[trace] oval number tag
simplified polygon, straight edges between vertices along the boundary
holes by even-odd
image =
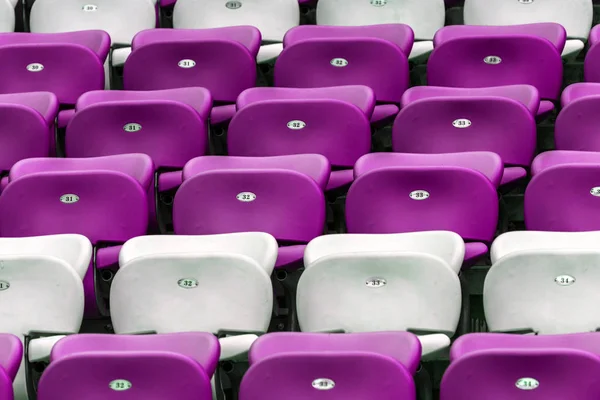
[[[385,6],[387,4],[387,0],[371,0],[370,3],[372,6],[379,7]]]
[[[335,58],[330,61],[330,64],[335,67],[345,67],[348,65],[348,61],[346,59],[340,58]]]
[[[366,286],[372,288],[380,288],[386,285],[387,283],[387,281],[385,279],[381,278],[371,278],[365,281]]]
[[[97,11],[98,7],[97,5],[84,5],[82,8],[83,11],[88,12],[93,12]]]
[[[42,64],[38,63],[34,63],[27,65],[26,69],[31,72],[39,72],[43,70],[44,68],[44,66]]]
[[[196,66],[196,62],[193,60],[188,59],[184,59],[184,60],[179,61],[178,66],[181,68],[187,69],[192,68]]]
[[[411,192],[409,195],[410,198],[414,200],[423,200],[428,199],[430,195],[429,192],[428,192],[424,190],[418,190]]]
[[[229,1],[225,4],[228,9],[232,9],[233,10],[238,9],[242,7],[242,3],[239,1]]]
[[[244,192],[240,193],[236,196],[237,200],[238,200],[242,202],[251,202],[255,200],[256,199],[256,195],[254,193],[250,192]]]
[[[526,377],[518,380],[515,384],[515,385],[518,389],[525,390],[533,390],[539,387],[539,381],[533,378]]]
[[[198,286],[198,282],[196,279],[190,278],[184,278],[179,280],[178,281],[178,285],[183,288],[189,289],[190,288],[195,288]]]
[[[294,130],[298,130],[302,129],[306,126],[305,122],[298,120],[295,120],[288,122],[287,127],[290,129]]]
[[[531,4],[535,1],[533,0],[517,0],[520,2],[518,3],[525,4]]]
[[[502,59],[500,57],[496,56],[489,56],[484,58],[484,62],[487,64],[494,65],[500,64],[502,61]]]
[[[60,199],[61,203],[70,204],[75,203],[79,201],[79,196],[78,196],[74,194],[66,194],[60,197]]]
[[[123,128],[124,131],[129,132],[137,132],[141,130],[142,128],[143,127],[139,124],[135,123],[128,123],[130,124],[126,124]]]
[[[118,380],[114,380],[109,383],[109,387],[113,390],[118,391],[124,391],[130,389],[132,386],[131,382],[121,379],[116,379]]]
[[[569,286],[575,283],[576,279],[573,277],[569,275],[560,275],[555,278],[555,281],[558,285],[563,286]]]
[[[600,187],[595,187],[590,190],[590,194],[594,195],[592,196],[600,197]]]
[[[0,291],[2,291],[6,290],[10,288],[10,284],[8,282],[4,281],[0,281]]]
[[[312,383],[313,388],[317,389],[318,390],[330,390],[334,388],[335,387],[335,383],[333,380],[325,378],[318,378],[320,379],[315,379]]]
[[[471,121],[467,119],[458,119],[454,121],[453,121],[452,125],[456,128],[467,128],[471,126]]]

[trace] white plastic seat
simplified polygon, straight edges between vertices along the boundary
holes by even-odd
[[[19,0],[0,0],[0,32],[13,32],[15,29],[15,7],[18,1]]]
[[[75,333],[79,331],[83,319],[84,303],[84,292],[82,276],[90,262],[92,250],[91,243],[82,235],[54,235],[28,238],[0,238],[0,332],[14,334],[22,339],[31,332],[46,332]],[[35,350],[34,360],[40,360],[48,357],[52,346],[57,341],[53,339],[35,339],[30,342],[30,348]],[[23,361],[14,382],[15,400],[27,400],[26,391],[24,363]]]
[[[409,59],[413,60],[426,55],[433,50],[433,38],[436,32],[445,25],[445,7],[444,0],[381,0],[375,1],[353,0],[319,0],[317,7],[317,24],[322,25],[347,26],[355,26],[398,23],[407,24],[412,28],[415,34],[415,41]]]
[[[297,311],[300,329],[311,332],[342,330],[349,332],[390,331],[395,330],[412,331],[425,335],[420,337],[424,348],[424,356],[448,346],[458,324],[461,308],[461,288],[457,272],[460,267],[464,251],[464,244],[459,236],[451,232],[420,232],[384,235],[342,235],[323,236],[310,242],[305,253],[305,271],[299,280],[297,292]]]
[[[133,38],[138,32],[156,27],[156,0],[55,0],[36,0],[31,10],[30,17],[30,31],[36,33],[53,33],[97,29],[107,31],[111,37],[112,45],[118,44],[128,46],[132,43]],[[130,47],[114,49],[112,56],[112,66],[123,65],[131,51]],[[105,66],[108,73],[108,59]]]
[[[588,38],[592,26],[593,10],[593,0],[549,0],[528,2],[524,1],[486,0],[465,0],[464,9],[464,25],[514,25],[545,22],[552,22],[561,24],[566,30],[568,39],[562,54],[563,58],[575,58],[584,47],[584,43]]]
[[[111,317],[115,333],[131,333],[151,331],[162,333],[197,331],[217,333],[221,331],[266,332],[270,322],[273,303],[273,295],[270,277],[275,264],[278,248],[276,240],[269,234],[257,232],[199,236],[145,236],[132,239],[123,245],[120,255],[120,268],[113,281],[110,295]],[[222,357],[233,358],[247,351],[256,335],[221,338]]]
[[[598,246],[600,232],[546,232],[525,231],[504,233],[493,242],[491,253],[493,265],[487,275],[484,285],[484,307],[486,318],[490,331],[508,331],[531,330],[540,334],[556,334],[594,331],[600,327],[600,309],[596,306],[600,300],[600,269],[595,267],[600,264],[600,250]]]
[[[183,0],[178,0],[175,6],[173,14],[173,26],[177,29],[199,29],[246,25],[254,26],[260,30],[263,42],[269,42],[262,46],[257,57],[259,63],[275,59],[283,49],[283,38],[287,31],[294,27],[299,25],[300,13],[297,0],[251,0],[229,1]]]

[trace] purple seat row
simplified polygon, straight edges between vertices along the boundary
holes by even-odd
[[[305,399],[310,398],[342,399],[416,399],[414,376],[419,366],[421,347],[415,335],[404,332],[379,332],[347,334],[291,333],[266,334],[255,341],[249,353],[250,368],[244,376],[240,386],[239,399],[244,400]],[[159,335],[73,335],[60,340],[52,350],[50,365],[43,374],[38,387],[38,399],[43,400],[74,400],[84,398],[103,399],[176,398],[184,400],[208,400],[213,399],[210,380],[216,369],[220,351],[219,341],[212,334],[191,332]],[[485,398],[490,400],[568,398],[592,400],[600,396],[600,385],[596,376],[600,372],[599,333],[582,333],[550,336],[527,336],[503,334],[474,334],[462,336],[453,344],[450,355],[451,363],[442,380],[440,398],[444,400],[472,400]],[[10,335],[0,335],[0,393],[2,400],[12,400],[11,380],[15,375],[22,352],[20,340]]]

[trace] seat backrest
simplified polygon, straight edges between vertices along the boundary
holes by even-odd
[[[54,132],[47,124],[46,121],[39,112],[29,107],[18,104],[0,104],[0,170],[7,171],[18,161],[28,158],[41,157],[50,157],[50,143],[54,141],[52,137]]]
[[[600,121],[596,111],[600,103],[600,95],[596,94],[578,98],[564,106],[560,112],[556,120],[554,137],[557,150],[598,151],[600,151],[600,140],[596,134]]]
[[[451,26],[442,29],[436,34],[435,47],[428,62],[427,80],[429,85],[434,86],[464,87],[471,88],[520,84],[528,84],[537,88],[542,99],[558,100],[562,83],[563,66],[560,51],[554,44],[544,37],[525,31],[519,34],[519,29],[512,27]],[[564,28],[562,36],[564,40]]]
[[[434,167],[422,166],[408,167],[384,167],[370,171],[358,177],[349,190],[346,203],[346,224],[349,233],[395,233],[437,230],[445,230],[458,233],[464,240],[491,242],[496,229],[498,214],[498,202],[496,190],[488,178],[478,171],[462,167],[444,166]]]
[[[415,39],[420,40],[432,40],[436,31],[444,26],[445,20],[445,9],[443,0],[378,0],[372,1],[350,0],[319,0],[317,7],[317,23],[321,25],[352,26],[399,23],[409,25],[415,32]]]
[[[185,87],[204,87],[209,89],[215,101],[233,103],[242,91],[256,85],[256,61],[248,49],[237,41],[220,39],[176,40],[168,42],[153,42],[146,44],[136,44],[143,41],[145,31],[134,40],[133,51],[124,66],[124,89],[129,90],[158,90]]]
[[[141,101],[114,101],[94,104],[77,111],[67,127],[66,138],[66,154],[70,157],[94,157],[119,154],[140,153],[149,154],[157,167],[183,168],[186,162],[207,152],[208,148],[208,125],[193,108],[180,102],[165,100],[143,100]]]
[[[308,153],[325,155],[333,166],[352,168],[357,159],[371,150],[371,131],[370,122],[362,110],[349,102],[333,99],[274,99],[252,103],[244,107],[236,113],[229,126],[227,136],[228,154],[234,156],[271,156]],[[339,143],[347,144],[339,147]]]
[[[148,223],[148,203],[146,191],[135,179],[121,172],[101,170],[78,171],[39,172],[18,178],[10,182],[0,197],[0,237],[18,237],[68,233],[78,233],[84,235],[94,244],[100,241],[109,242],[124,242],[133,237],[145,234]]]
[[[284,49],[277,60],[274,72],[274,82],[276,86],[304,88],[352,85],[364,85],[372,88],[375,93],[378,102],[399,103],[403,92],[409,87],[409,69],[407,56],[398,45],[387,40],[376,37],[367,36],[363,37],[318,37],[304,39],[291,43],[286,42]]]
[[[461,306],[461,291],[457,273],[442,259],[429,254],[405,252],[389,252],[360,252],[326,256],[307,266],[298,283],[297,296],[297,311],[300,328],[304,331],[316,332],[342,329],[347,332],[390,331],[403,331],[410,330],[445,333],[452,337],[458,324]]]
[[[210,378],[203,369],[195,360],[178,353],[153,351],[136,352],[132,351],[105,351],[75,354],[52,363],[44,372],[38,386],[38,399],[43,400],[74,400],[84,398],[92,393],[105,399],[142,398],[150,398],[154,397],[167,398],[173,397],[183,400],[212,400]],[[75,379],[70,385],[66,382]]]
[[[264,232],[270,234],[280,241],[302,243],[306,243],[323,232],[325,221],[325,199],[323,191],[312,178],[297,171],[278,169],[224,169],[202,172],[185,180],[175,196],[173,207],[173,221],[175,234],[199,235],[240,232]]]
[[[237,254],[219,253],[191,253],[165,254],[139,257],[121,266],[112,283],[110,297],[111,319],[116,333],[133,333],[147,331],[162,333],[197,331],[216,333],[222,330],[233,331],[267,332],[272,312],[273,293],[270,279],[264,268],[249,257]],[[161,285],[161,290],[155,290],[156,285]]]
[[[98,55],[84,45],[65,43],[31,43],[25,44],[0,45],[0,93],[12,93],[45,91],[54,93],[61,104],[75,104],[79,96],[87,91],[104,89],[105,80],[103,60],[99,59]],[[66,64],[65,60],[70,60]]]
[[[600,370],[600,357],[580,350],[559,348],[529,349],[496,349],[482,350],[462,357],[452,363],[445,373],[441,383],[440,400],[460,399],[467,400],[481,399],[482,395],[488,400],[562,398],[591,400],[600,396],[600,385],[596,377]]]
[[[370,398],[389,400],[401,398],[411,399],[416,397],[415,385],[411,375],[399,362],[387,356],[378,354],[354,351],[342,352],[307,352],[283,353],[272,356],[252,366],[244,376],[240,389],[240,400],[277,400],[286,396],[294,398]],[[371,385],[373,381],[386,382],[386,385]]]
[[[549,167],[534,176],[526,188],[524,203],[524,218],[528,230],[554,231],[572,232],[600,230],[600,216],[597,211],[600,200],[600,185],[598,181],[600,165],[592,163],[581,163],[577,164],[566,164]]]
[[[465,0],[464,9],[464,23],[468,25],[512,25],[551,22],[560,24],[566,29],[568,36],[572,38],[587,39],[592,26],[593,12],[593,5],[591,0],[560,0],[538,1],[514,1],[508,2],[501,0]]]
[[[444,153],[474,151],[490,151],[499,155],[505,164],[521,166],[529,166],[535,154],[537,137],[535,116],[521,103],[512,99],[496,96],[475,95],[470,97],[462,96],[448,96],[418,100],[409,104],[400,111],[394,123],[392,138],[393,151],[408,153]]]
[[[532,249],[511,253],[496,261],[486,276],[484,287],[484,306],[487,324],[491,331],[501,331],[530,329],[541,334],[568,333],[594,331],[600,327],[600,313],[595,305],[600,299],[597,288],[600,277],[600,270],[588,267],[600,262],[600,252],[596,250],[542,249]]]

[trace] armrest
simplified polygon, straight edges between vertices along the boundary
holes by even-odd
[[[430,334],[428,335],[418,336],[418,338],[421,343],[422,349],[422,353],[421,358],[423,362],[428,360],[435,359],[439,354],[441,352],[449,347],[451,342],[449,337],[444,334]]]
[[[582,50],[584,49],[585,45],[582,40],[574,39],[570,39],[566,41],[565,46],[561,55],[564,60],[568,61],[574,61]]]
[[[267,44],[261,46],[257,55],[257,64],[267,63],[276,59],[283,50],[283,43],[276,43],[274,44]]]
[[[49,359],[53,346],[60,340],[67,335],[57,335],[55,336],[51,336],[34,339],[29,341],[28,355],[28,360],[32,363],[44,361]]]
[[[244,334],[244,335],[224,337],[219,339],[220,347],[221,345],[220,361],[232,360],[233,361],[247,360],[247,355],[253,343],[258,339],[258,335],[254,334]]]

